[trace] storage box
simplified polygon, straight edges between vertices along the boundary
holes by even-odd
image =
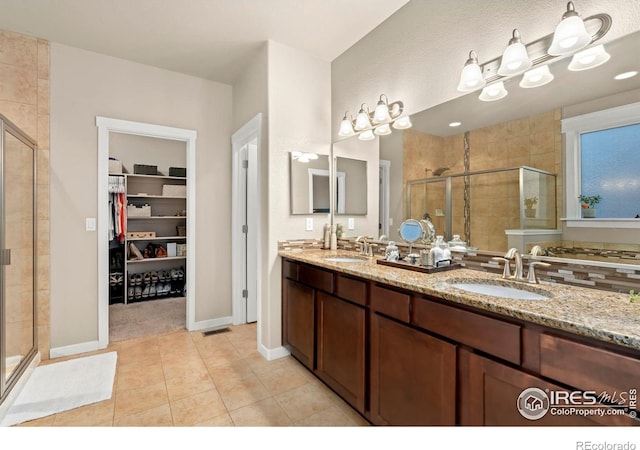
[[[177,244],[175,243],[168,243],[166,244],[167,252],[167,256],[169,257],[173,257],[177,256]]]
[[[127,239],[138,239],[151,238],[155,238],[156,236],[156,232],[154,231],[140,231],[136,232],[127,232],[126,235]]]
[[[153,165],[134,164],[134,174],[153,175],[157,175],[157,166]]]
[[[183,237],[181,236],[186,236],[186,226],[178,226],[176,227],[177,231],[177,235]]]
[[[182,177],[186,177],[186,168],[178,167],[170,167],[169,170],[169,176]]]
[[[127,207],[127,213],[128,217],[151,217],[151,208],[149,204],[144,205],[140,205],[128,204]]]
[[[186,185],[163,185],[162,190],[162,195],[165,196],[186,197]]]
[[[186,256],[187,246],[186,244],[177,244],[176,247],[176,256],[178,256],[182,257]]]
[[[109,159],[109,173],[112,174],[119,174],[123,172],[122,163],[122,161]]]

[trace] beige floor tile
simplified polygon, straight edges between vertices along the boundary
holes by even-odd
[[[325,393],[322,389],[312,383],[308,383],[300,387],[280,394],[274,397],[294,423],[332,407],[334,404]]]
[[[116,386],[118,390],[122,390],[135,389],[150,385],[156,384],[164,381],[164,376],[162,364],[158,362],[150,365],[128,365],[118,368],[118,373]]]
[[[358,426],[371,426],[370,422],[361,415],[346,402],[337,396],[336,395],[332,402]]]
[[[276,395],[299,387],[310,382],[308,378],[303,374],[301,369],[299,369],[292,365],[288,364],[273,369],[275,370],[262,370],[256,373],[256,375],[270,393],[272,395]]]
[[[292,423],[287,415],[273,398],[267,398],[258,402],[251,404],[230,412],[231,417],[235,426],[290,426]]]
[[[228,361],[234,361],[242,358],[242,356],[234,346],[226,338],[222,339],[215,339],[223,336],[212,336],[207,339],[213,339],[210,341],[202,341],[197,344],[198,350],[203,360],[209,365],[213,365],[217,362]]]
[[[297,426],[315,427],[340,426],[356,426],[355,422],[336,406],[334,405],[327,409],[303,419],[293,423]]]
[[[214,389],[216,388],[211,378],[208,373],[193,372],[182,376],[166,379],[166,384],[169,400],[172,401],[202,392]]]
[[[227,412],[225,407],[217,391],[215,389],[196,394],[170,403],[174,424],[176,426],[184,426],[193,425],[208,419],[217,417]]]
[[[22,427],[49,427],[53,426],[55,419],[55,414],[49,416],[21,423],[15,426]]]
[[[208,374],[207,368],[202,360],[199,356],[188,354],[189,355],[177,354],[172,354],[168,359],[163,358],[162,365],[165,378],[168,379],[197,374]]]
[[[118,369],[131,366],[135,366],[139,367],[162,363],[161,362],[161,357],[159,351],[154,351],[146,353],[139,354],[131,353],[124,353],[118,352]]]
[[[119,419],[125,416],[143,411],[168,403],[168,398],[165,383],[163,382],[135,389],[123,390],[118,389],[116,392],[116,400],[114,418]]]
[[[168,404],[159,406],[132,414],[119,418],[114,421],[114,426],[125,427],[168,427],[173,426],[171,411]]]
[[[112,399],[77,408],[61,413],[55,415],[54,426],[101,426],[107,422],[110,426],[113,422],[114,408],[116,402]]]
[[[225,413],[213,418],[207,419],[201,422],[194,424],[194,426],[209,427],[233,427],[234,425],[230,415],[225,412]]]
[[[240,360],[232,361],[223,361],[207,368],[215,386],[220,386],[233,380],[241,380],[255,375],[248,361],[244,359]]]
[[[244,378],[240,380],[232,380],[218,387],[218,390],[226,407],[230,411],[240,408],[264,399],[270,396],[268,391],[255,375]]]

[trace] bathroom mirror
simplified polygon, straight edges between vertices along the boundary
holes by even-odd
[[[527,165],[556,174],[558,179],[557,190],[558,219],[563,218],[563,186],[564,170],[560,119],[620,105],[640,101],[640,75],[616,82],[613,76],[631,70],[640,70],[640,33],[636,32],[604,44],[611,59],[603,65],[587,71],[573,72],[566,69],[571,58],[556,60],[549,66],[555,78],[550,84],[534,89],[525,89],[518,86],[520,76],[506,81],[505,87],[509,93],[506,98],[495,102],[483,102],[478,99],[479,92],[474,92],[410,116],[414,127],[403,132],[405,139],[394,138],[393,135],[380,137],[380,160],[389,160],[392,168],[390,180],[391,192],[389,210],[394,223],[400,223],[406,219],[421,219],[424,212],[429,213],[437,229],[442,228],[446,209],[444,180],[439,192],[434,192],[435,204],[426,211],[416,208],[416,216],[405,217],[406,199],[403,194],[408,180],[425,178],[434,179],[439,168],[448,168],[440,177],[465,172],[464,150],[465,132],[469,130],[469,171]],[[480,245],[474,244],[474,233],[471,233],[471,245],[483,250],[501,252],[505,250],[505,229],[513,228],[508,224],[495,224],[490,217],[504,206],[497,195],[479,196],[480,192],[472,189],[470,193],[471,204],[486,212],[482,216],[471,214],[471,220],[483,231],[475,233],[477,239],[481,233],[491,235],[491,239],[479,239]],[[558,220],[558,226],[563,233],[558,233],[557,238],[549,237],[545,241],[566,240],[603,243],[611,242],[611,236],[615,236],[618,242],[637,243],[637,229],[590,229],[563,228],[562,221]],[[453,233],[464,235],[463,200],[455,197],[451,208],[459,212],[453,219]],[[388,239],[398,239],[397,235],[391,226]],[[572,259],[580,259],[580,255],[565,255]],[[453,122],[462,122],[455,128],[448,125]],[[452,183],[463,184],[465,176]],[[438,148],[432,152],[424,152],[429,147]],[[519,213],[515,211],[509,212],[515,219]],[[488,179],[486,183],[492,185],[496,182]],[[531,142],[540,138],[540,145]],[[416,148],[405,146],[406,141]],[[530,150],[524,151],[525,142]]]
[[[290,192],[291,214],[326,214],[330,212],[330,177],[329,156],[311,153],[295,152],[290,152]]]
[[[336,215],[367,215],[367,161],[341,157],[336,157]]]

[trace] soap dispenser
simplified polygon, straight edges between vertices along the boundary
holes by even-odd
[[[433,266],[438,266],[441,261],[447,260],[451,260],[451,253],[447,243],[444,240],[444,236],[438,235],[430,250],[431,259]]]

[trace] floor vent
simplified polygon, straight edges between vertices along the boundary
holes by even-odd
[[[206,337],[212,335],[232,331],[227,327],[222,328],[213,330],[206,331],[202,333],[204,337]]]

